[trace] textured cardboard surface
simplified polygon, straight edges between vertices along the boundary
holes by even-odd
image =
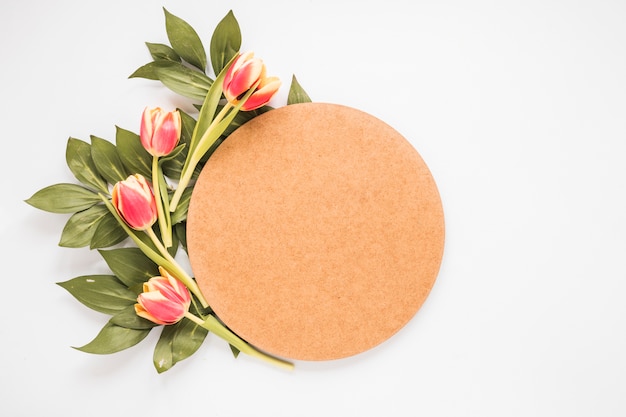
[[[194,189],[188,215],[188,248],[193,271],[204,294],[219,317],[237,334],[260,349],[287,358],[305,360],[326,360],[346,357],[368,350],[392,336],[413,317],[425,300],[436,279],[443,253],[444,225],[442,206],[435,182],[418,152],[395,130],[375,117],[355,109],[334,104],[308,103],[283,107],[257,117],[234,132],[216,151],[205,166]]]

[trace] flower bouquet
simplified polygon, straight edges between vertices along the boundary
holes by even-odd
[[[216,26],[210,42],[210,65],[202,42],[194,29],[188,23],[164,9],[166,30],[170,45],[147,43],[152,61],[136,70],[131,76],[159,81],[168,88],[192,101],[197,109],[197,114],[187,114],[181,110],[165,111],[160,108],[146,108],[141,117],[139,133],[117,127],[115,143],[92,135],[90,143],[74,138],[68,139],[66,151],[67,165],[80,184],[70,183],[53,184],[38,191],[25,202],[39,209],[54,213],[71,214],[62,232],[59,245],[68,248],[88,247],[97,250],[111,270],[111,274],[80,276],[58,284],[87,307],[111,317],[92,341],[75,349],[94,354],[111,354],[136,345],[157,327],[162,329],[153,353],[153,364],[160,374],[196,352],[210,332],[226,341],[236,356],[241,352],[284,368],[293,368],[291,363],[258,350],[230,330],[211,309],[192,275],[181,266],[180,258],[186,256],[186,218],[195,180],[212,152],[238,127],[262,113],[272,110],[268,103],[281,86],[279,78],[267,76],[265,64],[251,52],[241,53],[241,34],[239,24],[231,10]],[[309,97],[293,76],[286,104],[309,102]],[[211,69],[215,78],[208,76]]]

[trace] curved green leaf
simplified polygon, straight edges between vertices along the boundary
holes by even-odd
[[[46,187],[38,191],[31,197],[24,201],[27,203],[41,210],[56,213],[73,213],[84,210],[100,202],[100,197],[94,192],[76,184],[61,183]]]
[[[104,139],[99,138],[95,136],[91,136],[92,147],[92,158],[99,172],[110,184],[114,184],[118,182],[126,179],[129,175],[125,168],[114,144]]]
[[[97,354],[109,354],[118,352],[133,346],[143,340],[149,333],[151,329],[130,329],[116,325],[110,322],[108,322],[91,342],[81,347],[75,347],[75,349],[88,353]]]
[[[133,72],[128,78],[141,78],[153,80],[159,80],[158,76],[156,72],[156,68],[163,62],[168,62],[170,61],[156,61],[150,62],[140,67]]]
[[[77,248],[89,246],[97,227],[99,223],[109,211],[102,205],[95,205],[85,210],[78,212],[71,216],[64,228],[60,239],[59,246],[71,248]]]
[[[131,291],[114,276],[110,275],[91,275],[77,277],[67,281],[56,283],[65,289],[84,305],[96,311],[107,314],[115,314],[124,309],[135,304],[137,299],[137,294]]]
[[[187,62],[206,72],[206,64],[207,62],[206,53],[199,37],[195,30],[186,22],[182,19],[170,13],[164,8],[166,28],[167,36],[174,51]]]
[[[181,64],[167,61],[160,61],[158,65],[154,66],[153,70],[160,81],[168,88],[176,93],[195,100],[203,100],[213,82],[208,76],[198,71],[189,68]]]
[[[96,228],[90,243],[90,249],[97,249],[110,247],[124,241],[128,236],[125,230],[120,225],[116,218],[109,212],[102,217]]]
[[[145,149],[141,143],[139,135],[130,131],[117,127],[116,128],[116,144],[119,156],[128,171],[134,174],[139,173],[147,178],[151,178],[151,171],[152,157]]]
[[[153,43],[145,42],[152,57],[155,61],[160,60],[164,60],[176,62],[180,62],[181,58],[170,46],[158,43]]]
[[[226,66],[229,61],[239,52],[241,46],[242,38],[239,24],[231,10],[217,25],[212,36],[210,46],[210,51],[211,63],[215,74],[219,74]]]
[[[91,145],[81,140],[69,137],[66,149],[66,161],[69,168],[77,179],[84,184],[98,190],[108,193],[107,184],[98,172],[91,154]]]
[[[301,86],[293,74],[290,89],[288,95],[287,103],[288,105],[300,103],[306,103],[312,101],[308,94],[306,92]]]
[[[118,248],[120,249],[100,250],[99,252],[111,270],[117,277],[121,281],[129,287],[141,284],[152,277],[159,275],[158,266],[151,260],[138,248]]]
[[[114,324],[118,326],[127,328],[132,329],[150,329],[158,325],[152,322],[137,315],[135,310],[134,305],[132,305],[120,311],[116,314],[110,319],[110,323]]]
[[[161,334],[154,351],[153,358],[153,362],[157,372],[161,373],[170,369],[177,363],[187,358],[195,353],[201,345],[208,334],[207,330],[188,320],[184,319],[174,325],[168,326],[164,326]]]

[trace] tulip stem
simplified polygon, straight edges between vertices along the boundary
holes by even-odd
[[[168,199],[167,190],[161,190],[160,184],[161,180],[161,170],[158,161],[158,157],[154,155],[152,165],[152,183],[154,194],[156,198],[157,208],[157,215],[161,236],[163,240],[163,245],[167,248],[172,247],[172,241],[170,213],[167,202],[164,200]]]
[[[152,229],[150,228],[145,230],[146,233],[150,238],[161,254],[161,255],[168,263],[168,265],[161,265],[164,267],[173,275],[186,285],[189,289],[192,292],[196,295],[204,308],[208,307],[208,303],[204,297],[196,282],[184,270],[170,254],[160,241]],[[169,270],[173,268],[175,270]]]
[[[221,122],[232,107],[231,103],[227,103],[216,116],[201,137],[194,148],[190,150],[185,164],[182,171],[180,180],[172,198],[170,205],[170,211],[174,212],[176,209],[183,192],[187,188],[197,165],[203,156],[217,140],[221,134],[216,135],[212,142],[207,147],[206,144],[207,139],[212,133],[216,126]]]
[[[205,320],[203,320],[187,311],[185,317],[202,327],[215,334],[233,346],[241,352],[253,357],[257,358],[284,369],[291,370],[295,367],[293,364],[289,362],[262,352],[253,347],[223,325],[217,318],[210,314]]]

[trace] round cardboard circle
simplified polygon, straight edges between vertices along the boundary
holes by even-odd
[[[412,318],[424,302],[436,279],[443,253],[444,224],[441,200],[431,173],[418,153],[405,138],[387,124],[364,112],[339,104],[307,103],[285,106],[260,115],[237,129],[216,150],[203,168],[192,194],[188,212],[187,241],[191,266],[200,287],[217,316],[232,330],[249,343],[269,353],[296,360],[327,360],[343,358],[368,350],[392,336]]]

